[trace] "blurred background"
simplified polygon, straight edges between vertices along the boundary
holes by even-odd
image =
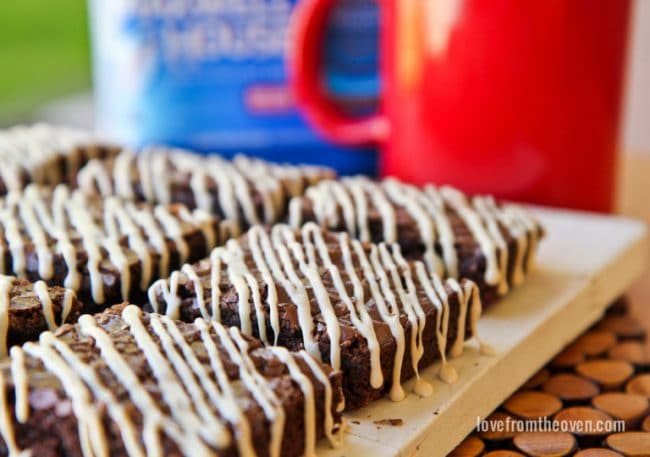
[[[62,0],[54,2],[43,0],[6,0],[0,8],[0,87],[0,122],[5,125],[47,117],[47,106],[51,103],[77,103],[80,107],[90,102],[91,77],[87,6],[84,0]],[[70,121],[88,123],[87,119],[82,115],[76,118],[71,116]]]
[[[0,11],[0,127],[20,123],[42,121],[92,128],[96,119],[92,86],[92,63],[89,2],[82,0],[3,0]],[[645,194],[638,191],[637,182],[650,175],[650,167],[645,159],[650,157],[650,1],[636,0],[632,5],[627,67],[625,73],[625,89],[620,148],[625,157],[621,164],[618,197],[618,209],[628,214],[645,216]],[[360,112],[369,109],[372,92],[377,90],[376,83],[367,78],[363,83],[346,89],[357,94],[364,92],[352,106]],[[357,59],[372,46],[376,46],[376,35],[362,43],[357,35],[355,52],[346,57]],[[348,0],[349,3],[360,5],[355,20],[362,18],[365,24],[377,19],[364,13],[370,0]],[[329,54],[344,54],[341,49],[350,49],[350,42],[341,41]],[[359,73],[375,66],[377,61],[369,61],[362,67],[352,69]],[[95,12],[103,14],[114,14],[113,9],[103,6]],[[99,5],[121,5],[124,1],[106,2],[100,1]],[[352,171],[364,171],[363,166],[351,164]],[[114,77],[108,69],[102,76],[109,79]],[[335,43],[337,37],[331,36],[328,40]],[[339,20],[339,27],[345,27],[346,23]],[[291,1],[277,3],[291,5]],[[276,102],[284,100],[276,95]],[[350,33],[349,26],[344,32]]]
[[[85,0],[3,0],[0,9],[0,126],[40,121],[92,128],[96,118],[95,100],[92,94],[92,63],[88,5]],[[625,90],[619,148],[623,158],[619,165],[616,210],[621,213],[650,221],[648,177],[650,177],[650,0],[637,0],[632,3],[630,36],[625,73]],[[325,52],[326,57],[339,57],[351,48],[372,57],[367,61],[349,55],[338,64],[357,73],[363,73],[377,64],[374,54],[368,54],[368,47],[377,46],[373,41],[359,41],[358,36],[350,41],[327,39],[333,52]],[[287,100],[287,93],[264,87],[259,93],[252,93],[247,100],[264,110],[282,109]],[[362,112],[372,107],[372,92],[377,90],[377,82],[367,78],[363,84],[351,86],[354,94],[363,95],[348,107],[351,111]],[[357,155],[346,157],[351,172],[364,172],[370,170],[367,159],[353,163]],[[101,6],[101,14],[110,13],[115,5],[123,4],[123,0],[100,0],[94,3]],[[345,95],[347,82],[335,75],[329,81]],[[650,279],[638,284],[639,294],[644,288],[646,298],[650,292]],[[113,78],[110,68],[105,66],[101,76],[105,81]],[[377,20],[359,9],[364,24]],[[288,0],[269,2],[279,8],[294,3]],[[338,25],[344,28],[349,25],[343,16]],[[242,72],[227,76],[236,79],[245,77]],[[307,134],[298,128],[292,138]],[[102,48],[110,50],[112,44],[109,38]],[[270,68],[274,71],[283,71],[276,66]],[[321,150],[314,149],[316,155],[322,154]],[[272,23],[263,25],[271,30]]]
[[[85,126],[90,126],[94,123],[88,9],[86,0],[3,0],[0,9],[0,113],[0,125],[4,126],[22,122],[42,120]],[[627,74],[627,82],[621,144],[622,151],[632,154],[650,154],[650,129],[647,124],[650,117],[650,1],[636,0],[633,5],[633,12]]]

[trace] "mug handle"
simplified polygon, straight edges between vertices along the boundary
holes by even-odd
[[[349,146],[357,146],[383,142],[389,134],[389,124],[385,115],[379,112],[363,117],[344,116],[327,95],[321,78],[323,38],[326,30],[328,14],[335,4],[335,0],[302,0],[297,3],[293,13],[288,46],[288,68],[290,85],[298,104],[302,109],[310,124],[326,138],[336,143]]]

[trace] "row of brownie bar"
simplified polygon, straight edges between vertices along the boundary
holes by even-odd
[[[0,196],[10,190],[19,191],[29,183],[53,185],[64,183],[81,187],[84,192],[160,204],[183,203],[191,209],[197,208],[239,224],[242,229],[257,223],[272,224],[283,220],[289,200],[294,196],[290,219],[295,222],[314,220],[336,230],[345,230],[365,241],[399,242],[408,254],[431,256],[436,251],[444,251],[444,242],[480,247],[486,263],[512,262],[513,243],[523,250],[535,251],[534,240],[542,234],[538,223],[524,215],[513,205],[497,205],[490,198],[476,197],[469,200],[453,189],[428,186],[421,190],[390,180],[379,183],[360,178],[336,180],[333,171],[318,167],[297,167],[269,164],[262,161],[237,156],[231,163],[216,156],[205,157],[179,150],[152,148],[139,154],[101,143],[85,132],[42,125],[20,126],[0,132]],[[452,275],[461,273],[445,251],[443,273]],[[528,235],[529,245],[522,245],[522,235]],[[498,283],[501,294],[509,284]],[[487,272],[490,281],[496,282],[494,274]],[[471,254],[468,247],[461,260]],[[453,237],[444,235],[449,227]]]
[[[176,322],[164,316],[145,313],[134,305],[117,305],[99,314],[80,316],[76,325],[66,324],[54,332],[44,332],[38,341],[11,348],[10,358],[0,364],[0,455],[52,457],[109,456],[267,456],[272,457],[314,455],[317,441],[326,436],[335,447],[341,442],[343,398],[340,373],[316,361],[303,351],[291,353],[282,347],[266,347],[235,329],[198,319],[192,323]]]
[[[63,179],[57,166],[36,166],[30,173],[34,181],[49,184],[65,182],[79,186],[85,194],[111,196],[153,204],[181,203],[192,209],[197,208],[228,222],[240,231],[259,223],[270,225],[288,219],[296,228],[306,221],[314,221],[333,230],[343,230],[363,241],[399,242],[407,258],[422,258],[432,270],[446,276],[468,278],[478,282],[484,301],[489,303],[522,281],[535,252],[537,241],[543,234],[540,225],[517,206],[496,204],[492,198],[478,196],[470,199],[454,189],[429,186],[419,189],[391,179],[375,182],[360,177],[335,180],[332,172],[324,168],[275,165],[243,157],[236,157],[231,163],[216,156],[205,157],[179,150],[149,149],[139,154],[126,150],[117,153],[118,148],[85,144],[90,138],[78,133],[37,126],[10,129],[4,136],[23,138],[13,148],[3,147],[0,134],[0,157],[30,157],[28,153],[15,153],[32,150],[31,155],[49,157],[60,162],[67,162],[67,179]],[[48,145],[57,153],[34,153]],[[110,151],[98,156],[92,151]],[[36,162],[49,165],[47,161]]]
[[[63,184],[54,188],[31,185],[0,200],[0,272],[75,289],[90,312],[121,300],[142,301],[144,291],[153,280],[166,277],[172,269],[207,256],[211,249],[250,226],[263,222],[271,226],[287,217],[295,229],[310,220],[334,231],[344,231],[361,241],[399,243],[406,258],[423,260],[429,269],[445,277],[472,279],[478,284],[485,302],[490,302],[522,281],[534,256],[537,241],[542,235],[541,227],[516,205],[497,205],[493,199],[485,197],[468,198],[453,189],[428,187],[422,190],[391,180],[376,183],[364,178],[328,179],[328,171],[309,168],[270,165],[242,158],[230,164],[216,157],[205,159],[187,152],[160,152],[137,156],[127,151],[105,161],[92,160],[79,174],[81,189],[73,191]],[[265,184],[261,175],[271,176]]]
[[[8,395],[2,408],[10,413],[0,425],[0,433],[11,456],[28,447],[39,455],[155,455],[158,448],[165,455],[188,455],[192,450],[207,455],[249,455],[253,442],[255,455],[309,455],[316,437],[328,436],[336,445],[343,399],[354,409],[388,391],[395,401],[404,396],[400,381],[416,375],[415,391],[420,395],[430,395],[432,386],[418,374],[420,369],[441,357],[441,377],[450,382],[455,372],[446,362],[446,354],[459,355],[466,337],[476,333],[476,324],[481,311],[477,287],[469,281],[441,280],[427,272],[424,262],[406,262],[396,245],[362,243],[308,224],[298,234],[283,224],[269,230],[255,226],[244,237],[212,252],[210,259],[171,275],[169,282],[158,282],[150,289],[153,305],[170,316],[144,313],[130,305],[128,317],[113,307],[102,315],[84,315],[76,325],[65,324],[55,332],[43,332],[38,343],[12,347],[10,361],[0,368],[0,386]],[[210,359],[213,377],[207,376],[189,351],[214,357],[205,338],[197,344],[196,331],[209,325],[236,338],[240,331],[275,344],[254,368],[227,350],[226,358],[240,370],[237,375],[226,369],[230,382],[244,382],[246,389],[223,390],[223,380],[219,380],[221,397],[216,397],[208,382],[225,369]],[[59,321],[52,315],[61,313],[61,321],[79,309],[79,303],[70,292],[0,276],[0,292],[7,292],[8,300],[40,305],[55,327]],[[201,434],[208,411],[225,402],[223,395],[232,395],[231,400],[247,404],[245,425],[231,410],[212,411],[209,437]],[[147,441],[147,413],[157,418],[161,410],[171,417],[154,425],[160,442]],[[273,374],[292,378],[271,392],[261,393],[250,390],[275,381]],[[199,418],[185,417],[185,409],[200,408],[199,402],[206,401]],[[233,440],[219,440],[218,425],[231,430]],[[253,441],[241,426],[261,430]],[[296,400],[284,402],[276,398],[281,392]],[[278,410],[293,418],[288,423],[278,416]],[[293,426],[277,432],[277,422]],[[317,358],[336,368],[332,371],[317,362]],[[286,367],[277,367],[271,356],[278,358]],[[262,376],[247,384],[244,376]],[[154,399],[142,398],[143,392],[153,392]],[[15,306],[4,302],[0,294],[0,307]],[[171,317],[194,323],[185,326]],[[108,403],[112,408],[95,408]],[[275,401],[276,411],[269,411]]]
[[[230,237],[237,236],[248,226],[261,222],[275,223],[284,217],[284,209],[292,196],[300,194],[306,186],[332,175],[329,170],[312,167],[271,165],[260,161],[240,159],[232,163],[216,158],[206,158],[180,151],[147,151],[139,156],[127,151],[103,160],[93,159],[74,179],[54,187],[31,183],[10,192],[0,199],[0,274],[9,274],[33,281],[44,280],[50,286],[63,286],[75,290],[84,307],[84,312],[97,312],[112,304],[126,300],[143,304],[147,288],[154,280],[165,277],[185,263],[199,260]],[[138,189],[146,198],[131,200],[122,191],[124,186],[115,185],[116,195],[101,196],[74,188],[77,180],[97,171],[99,166],[113,167],[116,175],[123,174],[129,181],[132,171],[139,170],[141,179]],[[180,175],[180,179],[195,189],[204,188],[210,190],[200,201],[215,200],[204,209],[197,208],[194,200],[184,204],[182,195],[186,190],[171,183]],[[96,147],[76,143],[73,151],[82,151]],[[122,170],[120,163],[129,163],[134,169]],[[62,142],[53,136],[52,143],[58,148]],[[44,147],[45,140],[36,143]]]
[[[284,456],[313,455],[316,441],[326,435],[334,445],[339,441],[343,403],[341,375],[302,352],[291,353],[280,347],[262,348],[260,342],[213,322],[199,320],[185,324],[161,316],[145,314],[135,307],[121,305],[92,316],[81,312],[95,312],[126,299],[143,303],[148,284],[183,264],[205,257],[212,248],[252,224],[282,218],[283,202],[317,179],[319,169],[269,166],[257,161],[247,161],[241,171],[224,161],[209,160],[210,181],[219,175],[220,211],[203,211],[161,194],[161,163],[151,154],[152,180],[138,187],[148,199],[136,203],[120,197],[95,197],[73,189],[81,175],[71,172],[81,160],[111,157],[89,152],[103,149],[75,144],[80,161],[60,154],[64,138],[71,146],[72,136],[57,132],[50,145],[57,151],[47,155],[37,152],[47,141],[26,141],[14,128],[10,145],[43,160],[30,170],[30,161],[18,164],[24,172],[20,180],[11,180],[16,168],[4,167],[0,179],[8,193],[0,202],[0,263],[2,271],[22,278],[0,275],[0,351],[11,356],[0,367],[1,455],[78,456],[85,455],[241,455]],[[193,169],[202,169],[202,158],[175,151],[169,155]],[[189,178],[194,188],[212,184]],[[53,176],[44,171],[57,164]],[[39,342],[15,345],[39,338]]]
[[[428,268],[442,276],[472,279],[479,285],[485,303],[492,302],[522,282],[534,258],[538,242],[544,235],[541,225],[518,205],[497,203],[491,196],[467,197],[456,189],[429,185],[421,189],[392,179],[377,181],[364,177],[334,178],[332,173],[318,168],[294,168],[266,164],[239,156],[230,164],[218,157],[202,158],[184,152],[156,150],[139,155],[126,151],[109,160],[93,160],[79,173],[79,186],[86,194],[106,196],[117,195],[125,199],[158,203],[180,202],[191,208],[198,208],[234,222],[243,230],[255,224],[271,225],[283,221],[297,228],[307,222],[314,222],[333,231],[344,231],[360,241],[398,243],[407,258],[424,260]],[[242,177],[233,180],[230,175]]]
[[[308,223],[298,234],[286,225],[278,224],[269,230],[256,226],[240,239],[229,241],[226,246],[212,250],[210,257],[194,265],[186,264],[166,280],[158,280],[148,291],[152,310],[189,322],[199,317],[241,327],[244,332],[257,337],[267,344],[279,344],[294,350],[306,348],[311,354],[350,374],[345,379],[349,408],[359,407],[391,389],[391,398],[403,398],[400,382],[418,373],[418,368],[440,357],[444,361],[448,349],[454,356],[459,353],[466,335],[474,334],[481,306],[477,288],[471,281],[448,279],[444,282],[427,270],[424,262],[404,260],[397,245],[361,243],[344,233],[330,233]],[[44,281],[37,281],[32,290],[27,281],[17,280],[18,288],[5,287],[7,300],[0,317],[8,321],[0,338],[13,344],[36,338],[40,332],[64,322],[73,322],[80,312],[98,309],[96,304],[90,307],[60,288],[52,288],[54,297],[46,297]],[[451,368],[443,364],[443,377],[448,380],[454,376]],[[427,383],[420,379],[416,385],[422,394],[427,388]],[[115,302],[123,300],[118,293]]]
[[[0,196],[12,191],[19,191],[29,184],[54,185],[62,183],[74,184],[79,170],[93,159],[104,159],[114,156],[120,151],[119,147],[100,141],[93,135],[83,130],[51,126],[44,123],[26,126],[16,126],[8,129],[0,130]]]
[[[527,271],[537,238],[542,234],[538,226],[515,206],[499,206],[489,199],[469,201],[449,190],[417,194],[417,189],[391,181],[376,183],[359,179],[325,181],[304,191],[307,186],[328,176],[305,169],[271,166],[264,172],[263,163],[240,158],[223,173],[223,160],[209,159],[203,168],[196,166],[205,160],[180,152],[137,157],[126,151],[108,161],[92,161],[77,179],[85,193],[118,194],[123,198],[162,203],[179,202],[230,218],[237,230],[263,222],[277,222],[291,206],[291,221],[297,228],[310,219],[348,234],[327,233],[310,223],[297,233],[280,224],[267,231],[256,226],[243,238],[213,251],[209,259],[175,273],[149,290],[152,308],[189,322],[197,316],[237,326],[247,333],[294,350],[302,349],[343,371],[343,388],[349,407],[358,407],[387,391],[397,400],[403,395],[400,381],[417,374],[416,391],[426,395],[431,386],[419,378],[418,369],[449,352],[457,354],[465,337],[473,333],[481,309],[476,287],[470,281],[438,280],[430,271],[452,276],[473,274],[484,285],[483,292],[502,293]],[[141,285],[147,283],[136,265],[157,265],[153,254],[146,260],[136,260],[135,275]],[[406,256],[393,244],[370,245],[367,241],[399,241]],[[122,261],[116,288],[124,293],[124,265]],[[447,381],[455,375],[445,362],[441,374]],[[37,255],[31,271],[42,269],[41,258]],[[122,227],[124,222],[113,221],[113,227]],[[264,175],[277,178],[264,182]],[[234,172],[239,180],[227,177]]]
[[[343,390],[348,409],[356,409],[387,393],[395,402],[405,398],[402,381],[416,376],[415,392],[424,397],[432,394],[432,384],[420,375],[419,370],[441,359],[440,378],[451,383],[457,376],[446,355],[460,356],[466,338],[477,335],[477,322],[481,314],[481,303],[477,286],[469,280],[442,279],[428,271],[423,262],[405,260],[398,245],[363,243],[343,233],[329,232],[310,222],[297,231],[284,224],[277,224],[271,228],[253,227],[242,237],[212,251],[210,257],[193,265],[186,265],[167,279],[156,281],[149,290],[149,310],[188,322],[201,318],[240,328],[244,333],[258,338],[268,345],[279,345],[294,351],[305,350],[314,357],[343,372]],[[481,345],[482,351],[489,351],[489,347]]]

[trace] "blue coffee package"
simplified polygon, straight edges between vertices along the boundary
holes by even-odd
[[[287,83],[285,55],[289,21],[297,0],[90,0],[94,62],[94,78],[99,130],[134,147],[152,144],[166,144],[207,152],[216,151],[225,155],[245,153],[276,161],[325,164],[343,174],[375,174],[376,150],[344,148],[327,143],[309,127],[297,109]],[[373,0],[341,0],[332,14],[323,50],[324,80],[333,99],[349,114],[362,115],[374,109],[379,88],[377,40],[378,30],[378,10]]]

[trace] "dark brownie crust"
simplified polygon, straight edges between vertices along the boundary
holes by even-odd
[[[260,228],[254,228],[236,243],[259,291],[261,311],[265,322],[265,326],[260,326],[253,292],[247,292],[247,314],[243,310],[241,300],[242,286],[233,284],[234,269],[229,269],[227,259],[232,252],[234,240],[227,246],[213,251],[211,258],[195,264],[189,273],[187,269],[173,274],[169,280],[156,282],[148,291],[153,310],[190,322],[197,317],[218,318],[210,314],[213,306],[212,287],[215,276],[215,258],[221,258],[218,306],[220,322],[226,325],[249,329],[252,335],[295,351],[306,348],[305,327],[300,320],[300,305],[292,299],[285,288],[278,286],[274,290],[275,300],[269,298],[269,288],[259,267],[253,257],[250,240],[252,232],[257,237],[264,231]],[[396,394],[393,380],[398,342],[387,320],[381,315],[375,295],[370,292],[370,281],[361,270],[359,255],[353,254],[352,259],[356,276],[361,277],[364,291],[363,305],[368,313],[377,342],[382,382],[372,387],[372,352],[369,347],[368,332],[364,333],[353,321],[350,312],[338,290],[331,272],[321,262],[315,267],[332,307],[340,334],[340,366],[331,361],[331,329],[314,290],[316,286],[307,279],[303,271],[297,273],[306,286],[313,326],[311,336],[323,361],[332,364],[343,372],[343,386],[347,409],[356,409],[387,393]],[[453,349],[457,355],[464,339],[471,336],[480,312],[480,301],[477,287],[468,280],[439,282],[434,303],[416,273],[417,262],[398,265],[399,280],[406,283],[408,277],[413,278],[413,291],[422,310],[424,320],[421,345],[423,352],[415,364],[422,369]],[[405,380],[416,375],[413,364],[411,338],[415,328],[406,311],[406,298],[401,297],[394,281],[391,286],[399,312],[399,325],[404,333],[403,363],[398,374],[398,379]],[[351,247],[353,242],[343,240],[345,235],[318,231],[323,235],[328,255],[338,271],[353,302],[360,300],[354,296],[353,284],[345,269],[342,257],[342,241]],[[299,245],[307,251],[305,240],[312,235],[297,232],[293,243],[288,241],[286,246]],[[276,336],[272,323],[270,301],[277,303],[278,331]],[[437,336],[442,321],[448,320],[448,330],[441,334],[446,348],[439,347]],[[359,244],[368,259],[379,249],[375,244]],[[273,230],[283,230],[292,232],[287,226],[276,226]],[[200,290],[197,286],[196,277],[200,280]],[[267,335],[260,335],[262,327]],[[242,322],[243,311],[247,322]],[[390,269],[386,267],[385,272],[390,275]]]
[[[52,330],[66,323],[76,322],[83,305],[77,298],[73,291],[59,287],[48,287],[43,284],[35,284],[23,279],[0,275],[0,286],[6,294],[0,297],[3,303],[0,318],[5,321],[6,335],[0,335],[0,357],[5,357],[7,353],[7,348],[29,341],[38,339],[39,335],[46,330]]]
[[[496,203],[491,197],[468,197],[451,188],[436,189],[431,186],[421,190],[392,179],[376,182],[359,178],[344,178],[340,181],[324,181],[308,189],[305,195],[294,198],[290,204],[289,222],[295,229],[307,222],[314,222],[333,231],[344,231],[361,240],[376,243],[388,241],[398,243],[407,259],[421,260],[425,258],[427,249],[421,231],[426,228],[433,240],[432,251],[442,264],[439,273],[445,276],[470,279],[478,285],[484,305],[491,303],[522,282],[533,262],[538,242],[544,235],[542,225],[516,205]],[[442,225],[448,226],[456,265],[452,268],[445,264]],[[377,203],[377,195],[382,196],[393,213],[387,217]],[[497,268],[499,279],[490,280],[487,270],[491,263]],[[467,220],[475,218],[479,222],[471,228]],[[354,213],[354,221],[345,213],[347,208]],[[392,230],[394,240],[386,240],[386,234]],[[362,224],[368,229],[367,233],[360,232]],[[348,198],[348,208],[340,195]]]
[[[186,324],[177,322],[173,324],[212,381],[219,384],[213,370],[214,358],[206,352],[208,348],[201,336],[201,328],[205,328],[214,344],[225,375],[234,388],[230,394],[222,390],[223,395],[237,404],[250,431],[250,437],[248,441],[234,428],[233,419],[224,416],[222,406],[208,402],[204,404],[224,427],[224,434],[211,425],[206,436],[215,441],[209,444],[203,436],[200,441],[213,456],[239,456],[238,446],[250,444],[259,456],[269,456],[273,423],[253,391],[260,393],[242,378],[242,364],[224,344],[223,335],[228,335],[228,343],[240,353],[248,355],[251,365],[247,365],[268,387],[285,416],[279,455],[292,457],[302,455],[305,449],[305,426],[312,427],[317,439],[325,436],[325,408],[329,405],[332,421],[329,432],[336,432],[341,426],[340,408],[342,400],[341,375],[314,361],[316,369],[307,362],[306,355],[297,354],[281,356],[278,348],[264,348],[259,341],[243,336],[235,337],[233,331],[216,332],[212,324]],[[25,358],[28,395],[28,418],[21,423],[15,419],[22,401],[17,396],[17,387],[26,385],[14,377],[16,372],[8,362],[0,367],[5,400],[12,423],[16,446],[20,449],[31,449],[33,456],[74,457],[83,455],[78,429],[79,421],[74,408],[75,394],[65,389],[60,378],[26,347],[12,352],[12,361],[21,355]],[[93,317],[83,316],[86,320],[91,319],[110,338],[110,345],[116,349],[160,411],[182,430],[183,424],[179,419],[186,412],[175,409],[164,387],[156,380],[152,359],[147,360],[141,340],[137,340],[132,321],[120,316],[129,309],[121,305]],[[65,325],[55,332],[56,340],[64,344],[97,375],[103,386],[110,390],[114,407],[123,407],[144,450],[143,425],[150,411],[144,410],[133,401],[133,386],[126,386],[100,352],[96,340],[83,330],[83,325]],[[89,409],[98,413],[109,455],[119,457],[128,455],[123,438],[129,427],[124,421],[118,421],[95,394],[93,385],[86,376],[81,383],[90,391]],[[146,332],[161,353],[166,353],[160,335],[164,335],[178,342],[165,319],[135,310]],[[169,456],[187,455],[186,442],[194,438],[175,439],[161,426],[159,436],[162,455]],[[189,397],[189,386],[169,358],[161,363],[171,368],[175,377],[167,378],[181,387]],[[314,422],[306,422],[305,409],[306,402],[313,402]],[[313,393],[306,393],[295,376],[304,376]],[[152,328],[152,318],[165,325],[163,333]],[[38,346],[49,345],[56,354],[63,354],[47,339]],[[298,368],[298,374],[291,372],[285,356]],[[187,362],[180,363],[196,373],[197,367]],[[208,386],[201,384],[203,395],[207,398]],[[74,373],[81,374],[72,364],[67,364]],[[197,403],[188,407],[197,414]],[[4,430],[2,436],[6,443],[8,435]],[[330,398],[326,398],[326,386],[330,391]],[[6,446],[0,455],[8,455]],[[220,445],[218,437],[226,438]],[[203,422],[200,426],[208,426],[210,422]],[[131,306],[131,319],[135,308]]]
[[[148,285],[184,263],[195,261],[207,255],[214,246],[218,245],[235,233],[229,224],[199,211],[192,212],[180,204],[154,206],[124,202],[116,198],[101,199],[85,196],[62,185],[52,190],[31,185],[21,194],[12,193],[0,201],[0,271],[13,274],[31,281],[44,280],[51,286],[66,286],[75,290],[79,299],[85,304],[84,312],[96,312],[127,299],[143,303]]]

